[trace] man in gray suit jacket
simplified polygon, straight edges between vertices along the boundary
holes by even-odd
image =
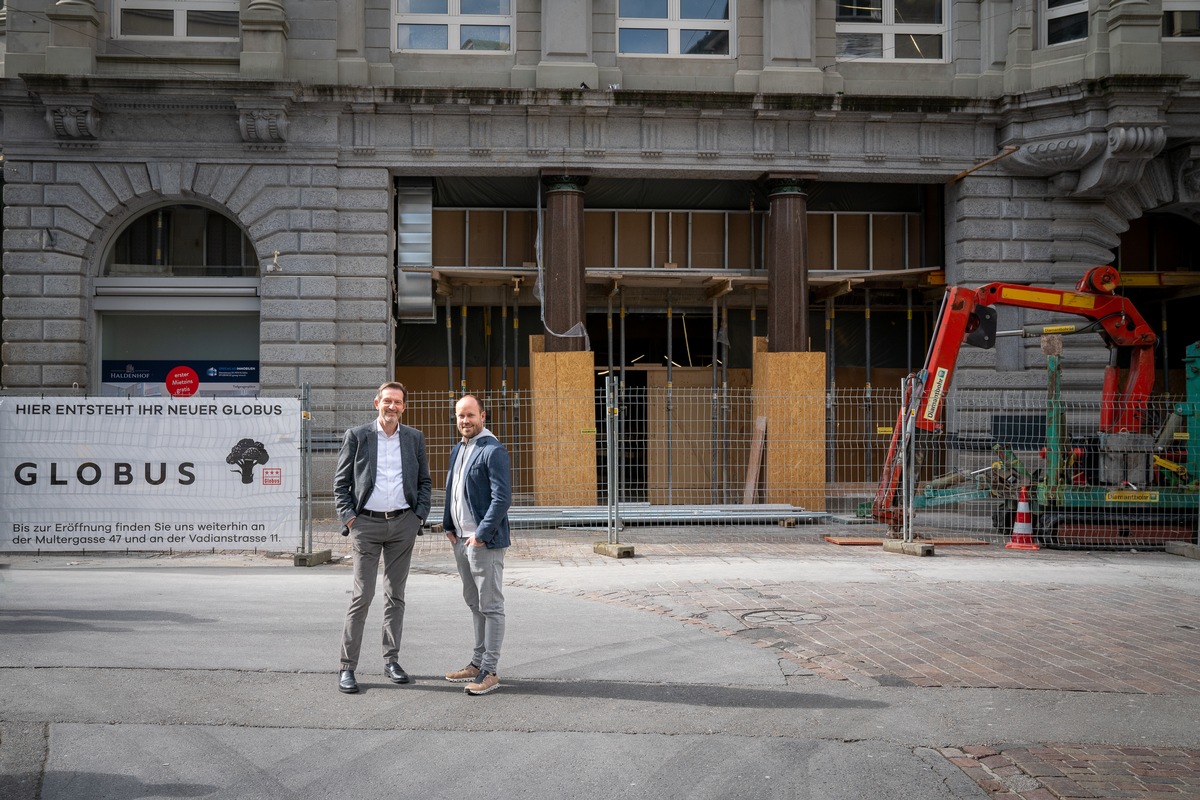
[[[354,573],[353,591],[343,631],[340,656],[339,691],[349,694],[359,691],[355,676],[366,618],[373,598],[380,559],[384,566],[385,607],[383,621],[384,674],[395,684],[409,683],[409,678],[397,661],[402,632],[405,603],[404,594],[415,541],[430,510],[432,485],[426,456],[425,439],[419,430],[399,423],[406,406],[406,388],[398,382],[387,382],[380,386],[373,404],[379,413],[376,421],[348,429],[340,449],[334,481],[334,501],[344,534],[352,538]]]

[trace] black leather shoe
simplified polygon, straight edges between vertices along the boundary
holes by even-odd
[[[408,675],[397,662],[392,661],[386,663],[384,671],[386,676],[394,683],[399,684],[406,684],[410,680]]]
[[[353,670],[341,670],[339,676],[339,691],[346,693],[357,693],[359,690]]]

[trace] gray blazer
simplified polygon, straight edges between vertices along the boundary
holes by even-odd
[[[335,506],[339,519],[344,526],[361,512],[373,490],[377,469],[377,449],[376,420],[351,428],[346,431],[339,453],[333,486]],[[405,498],[417,517],[424,521],[428,516],[431,505],[432,484],[427,461],[424,435],[417,429],[400,424],[398,430],[401,453]]]

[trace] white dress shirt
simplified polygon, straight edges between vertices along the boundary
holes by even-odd
[[[389,512],[410,507],[404,493],[402,457],[400,443],[399,426],[389,437],[377,419],[376,424],[377,464],[374,488],[364,507],[367,510],[378,512]]]

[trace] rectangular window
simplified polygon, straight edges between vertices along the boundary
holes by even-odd
[[[836,39],[837,57],[843,60],[948,61],[948,12],[945,0],[836,0]]]
[[[396,0],[396,51],[460,52],[465,51],[510,51],[512,47],[512,0]]]
[[[1041,15],[1042,28],[1041,37],[1043,46],[1051,46],[1086,39],[1088,35],[1088,0],[1043,0]]]
[[[1200,4],[1194,0],[1163,0],[1163,38],[1200,38]]]
[[[696,56],[727,57],[732,56],[731,47],[734,13],[729,0],[618,0],[618,52],[624,55]]]
[[[240,37],[239,0],[188,0],[182,3],[170,0],[116,0],[115,37],[122,38],[185,39],[204,40],[236,40]]]

